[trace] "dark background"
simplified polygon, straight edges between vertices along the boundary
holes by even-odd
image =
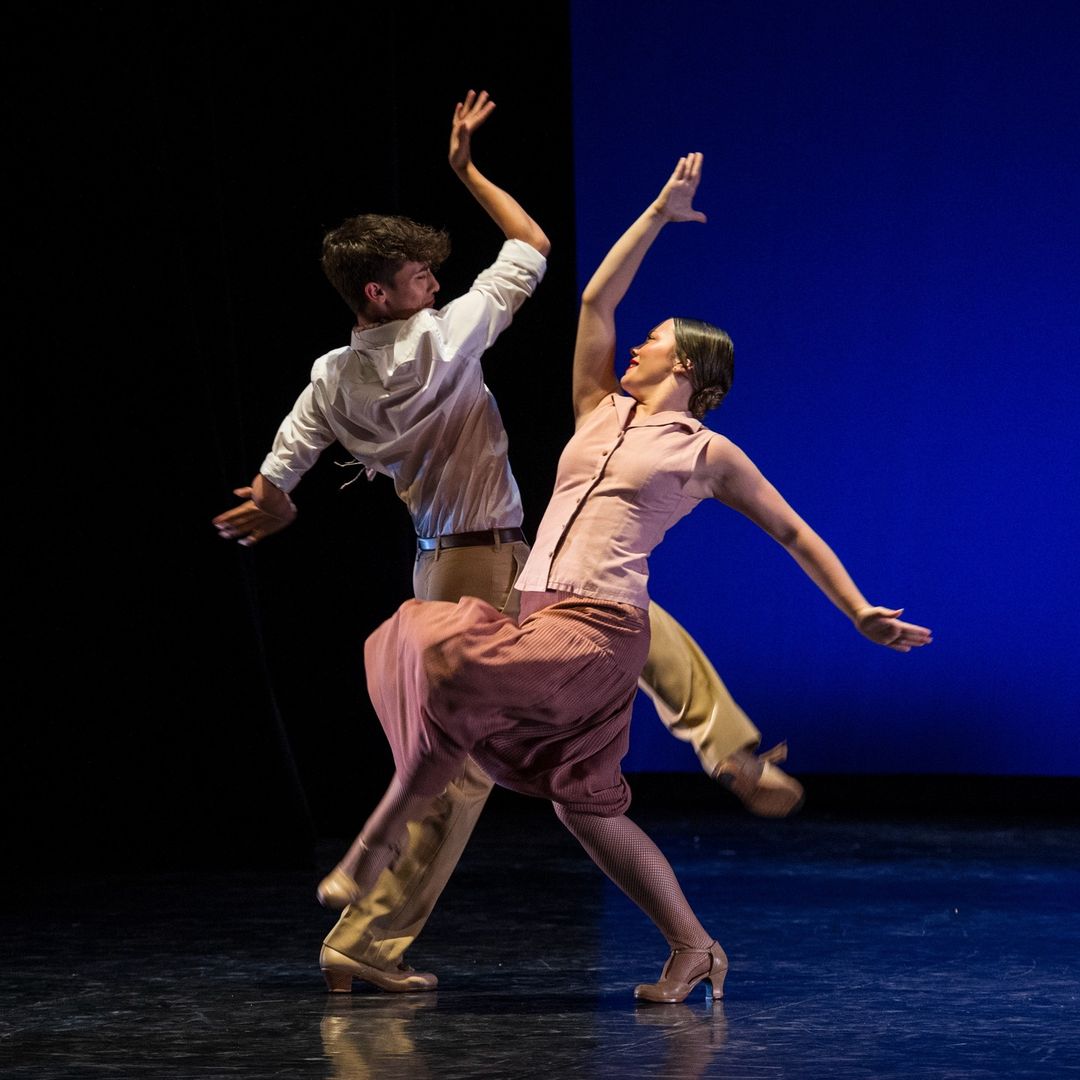
[[[399,212],[450,229],[454,247],[440,277],[445,299],[459,294],[496,255],[503,238],[445,164],[451,111],[469,88],[489,90],[498,107],[474,144],[476,161],[540,221],[554,243],[546,280],[484,362],[508,428],[531,535],[550,490],[557,449],[571,432],[568,347],[576,318],[567,5],[540,4],[523,33],[494,5],[470,5],[467,14],[434,5],[180,5],[43,5],[20,14],[9,38],[15,99],[14,300],[8,414],[22,420],[8,447],[22,493],[9,512],[22,520],[8,574],[15,609],[12,678],[21,691],[8,717],[9,751],[5,756],[6,840],[14,857],[36,861],[257,860],[303,856],[314,835],[346,835],[361,822],[390,775],[390,758],[363,688],[363,637],[411,593],[412,524],[385,477],[342,488],[344,452],[332,447],[297,490],[298,523],[255,550],[222,543],[209,522],[253,476],[317,356],[347,341],[352,315],[323,277],[317,261],[322,233],[353,212]]]
[[[365,635],[411,593],[412,530],[386,479],[349,485],[340,448],[328,451],[294,494],[301,516],[292,528],[250,551],[220,542],[209,522],[253,475],[318,355],[347,341],[351,315],[322,277],[317,258],[322,233],[344,217],[361,211],[400,212],[451,229],[455,248],[440,277],[445,299],[460,293],[497,252],[502,237],[451,174],[444,158],[452,108],[469,87],[490,90],[498,109],[476,139],[476,162],[540,220],[554,244],[547,278],[484,362],[503,413],[532,536],[550,490],[557,452],[571,431],[568,368],[578,289],[575,156],[602,162],[614,151],[601,140],[574,147],[574,69],[569,5],[545,2],[510,20],[505,5],[433,6],[176,4],[159,6],[42,4],[13,16],[7,42],[11,113],[9,233],[15,237],[9,297],[8,440],[11,680],[4,773],[6,855],[26,863],[293,862],[308,859],[314,837],[352,834],[390,776],[390,759],[364,691],[360,654]],[[646,44],[634,55],[601,50],[595,72],[670,91],[670,57],[651,65]],[[626,197],[641,206],[666,173],[644,145],[641,174],[626,170]],[[894,807],[929,808],[956,789],[901,780]],[[850,780],[818,789],[818,807],[856,804],[861,790]],[[1000,797],[992,778],[969,777],[968,796],[982,789],[984,806]],[[662,776],[635,783],[640,799],[661,790]],[[1035,784],[1030,790],[1029,805],[1045,805],[1047,785]],[[683,794],[705,778],[680,781]]]

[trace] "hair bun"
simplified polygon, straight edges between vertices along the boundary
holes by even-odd
[[[726,395],[726,388],[719,386],[709,386],[696,391],[691,395],[688,407],[690,412],[696,419],[700,420],[710,411],[718,406]]]

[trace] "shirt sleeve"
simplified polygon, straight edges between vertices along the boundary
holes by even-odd
[[[524,241],[506,240],[495,262],[478,276],[467,293],[449,303],[435,315],[435,327],[443,345],[442,359],[450,360],[460,353],[470,356],[481,356],[510,324],[515,313],[526,299],[531,296],[546,272],[547,260],[542,254]]]
[[[280,425],[271,448],[260,467],[259,472],[286,493],[291,492],[299,483],[304,474],[313,466],[321,453],[336,439],[316,399],[314,384],[309,383],[297,400],[292,410]]]

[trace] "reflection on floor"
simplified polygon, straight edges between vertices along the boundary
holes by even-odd
[[[732,962],[724,1001],[707,1008],[702,987],[682,1006],[635,1005],[631,987],[658,974],[667,949],[652,925],[603,878],[543,805],[497,792],[411,961],[440,974],[441,988],[430,995],[326,994],[315,960],[332,917],[314,902],[314,884],[344,848],[341,840],[320,843],[312,867],[298,870],[144,872],[23,881],[5,903],[0,991],[0,1074],[7,1080],[27,1078],[316,1077],[332,1080],[636,1077],[1020,1078],[1080,1076],[1080,838],[1073,823],[939,820],[891,821],[800,817],[773,823],[738,813],[671,813],[638,804],[633,814],[668,854],[702,920],[724,945]]]

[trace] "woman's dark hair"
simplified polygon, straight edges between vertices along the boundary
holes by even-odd
[[[734,370],[734,350],[732,340],[726,332],[711,324],[698,320],[675,317],[673,321],[676,352],[679,359],[688,362],[692,392],[688,407],[692,415],[699,420],[720,404],[732,385]]]

